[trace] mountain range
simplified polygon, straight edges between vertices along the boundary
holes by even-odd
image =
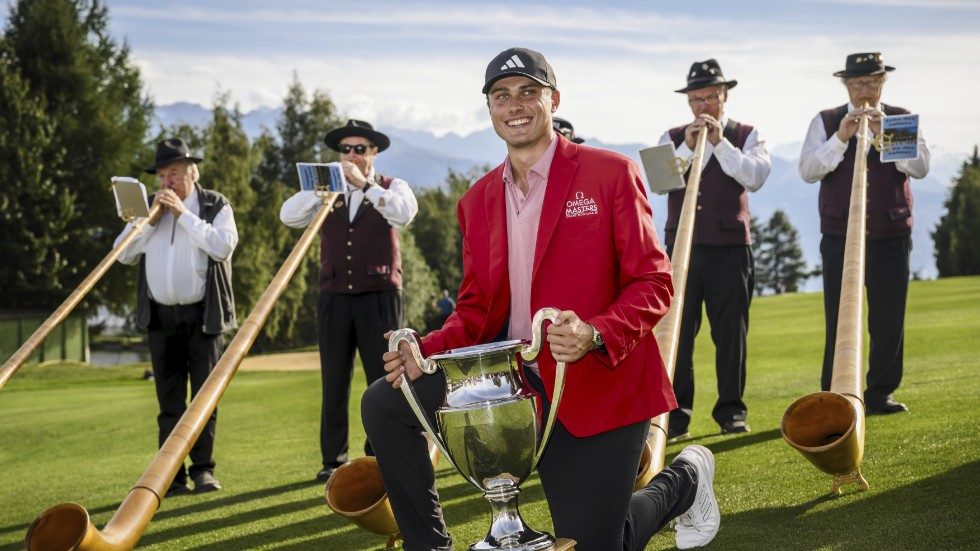
[[[475,168],[499,165],[506,153],[506,148],[491,127],[462,137],[453,133],[437,136],[429,132],[378,126],[378,130],[391,137],[391,147],[376,160],[378,172],[403,178],[416,188],[431,188],[441,185],[445,180],[449,169],[465,172]],[[772,170],[764,186],[750,196],[750,211],[763,225],[776,210],[783,210],[799,233],[799,242],[810,267],[820,265],[819,243],[820,235],[817,208],[818,185],[805,184],[799,177],[796,169],[800,143],[779,145],[771,149]],[[930,175],[921,180],[913,180],[914,212],[913,249],[910,260],[910,267],[915,277],[930,279],[937,277],[931,233],[945,212],[944,204],[949,187],[963,160],[930,145],[932,155]],[[176,103],[157,107],[155,124],[167,128],[180,122],[203,127],[211,118],[211,109],[192,103]],[[260,108],[242,115],[244,131],[253,139],[267,129],[274,133],[280,110],[276,108]],[[585,145],[615,151],[640,163],[638,151],[652,145],[639,143],[609,144],[586,137]],[[649,195],[660,237],[666,217],[666,196]],[[810,291],[821,290],[821,281],[816,277],[807,282],[803,290]]]

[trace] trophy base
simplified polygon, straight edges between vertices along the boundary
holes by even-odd
[[[551,535],[545,532],[540,532],[528,527],[520,515],[518,501],[519,488],[508,484],[485,493],[492,510],[492,521],[489,531],[483,540],[473,544],[469,547],[469,551],[509,550],[518,551],[547,551],[555,549],[556,539]]]
[[[535,531],[527,527],[525,531],[506,541],[499,541],[489,535],[482,541],[473,544],[469,547],[469,551],[484,551],[497,550],[520,551],[553,551],[557,549],[558,540],[549,534]]]

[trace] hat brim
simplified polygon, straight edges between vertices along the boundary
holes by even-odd
[[[390,144],[390,140],[387,136],[380,132],[362,127],[352,126],[343,126],[330,131],[326,136],[324,140],[327,146],[331,149],[339,152],[339,142],[343,139],[349,137],[362,137],[368,140],[377,147],[379,153],[387,149]]]
[[[849,78],[863,76],[872,76],[894,71],[895,67],[885,65],[883,69],[867,72],[869,71],[851,71],[843,70],[833,73],[833,77],[845,78]]]
[[[509,71],[496,75],[484,85],[482,92],[485,96],[488,93],[492,85],[499,80],[511,76],[523,76],[532,80],[545,87],[552,88],[552,84],[526,73],[518,71]]]
[[[168,159],[160,160],[156,161],[155,164],[144,169],[146,173],[152,174],[156,174],[157,170],[161,168],[164,168],[178,161],[187,161],[196,163],[203,162],[203,158],[191,156],[187,155],[188,156],[175,156]]]
[[[689,82],[686,87],[675,91],[677,93],[685,93],[711,87],[722,85],[726,85],[729,90],[737,86],[738,81],[736,80],[725,81],[724,79],[711,79],[702,81]]]

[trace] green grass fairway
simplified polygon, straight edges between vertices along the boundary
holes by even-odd
[[[717,459],[716,491],[723,516],[721,530],[710,548],[751,550],[874,549],[962,549],[980,546],[980,312],[980,276],[911,283],[907,322],[904,382],[895,397],[909,405],[911,413],[868,418],[862,471],[872,487],[864,493],[849,485],[840,498],[828,495],[830,480],[781,439],[779,427],[784,410],[795,400],[818,389],[823,337],[822,295],[802,294],[757,298],[752,306],[746,399],[752,433],[722,438],[709,414],[716,395],[712,347],[707,328],[700,334],[696,356],[697,394],[692,441],[710,447]],[[372,550],[383,547],[384,540],[331,513],[324,503],[323,485],[311,482],[318,468],[319,372],[239,372],[220,403],[215,459],[224,491],[166,499],[140,540],[140,550],[286,549]],[[144,365],[113,368],[58,365],[24,367],[0,393],[0,551],[22,549],[26,529],[37,514],[59,502],[84,504],[101,530],[154,456],[157,442],[153,383],[140,380]],[[488,509],[482,497],[443,461],[438,474],[446,518],[459,550],[482,537],[488,525]],[[551,529],[538,479],[534,478],[525,486],[521,501],[524,518],[537,529]],[[364,438],[356,398],[351,405],[354,455],[360,455]],[[653,539],[647,549],[673,549],[674,533],[667,529]],[[364,391],[360,368],[353,397]],[[671,445],[668,461],[686,444]],[[581,503],[582,508],[602,507],[600,503]]]

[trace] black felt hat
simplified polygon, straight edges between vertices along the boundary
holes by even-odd
[[[556,79],[553,69],[541,53],[524,48],[515,47],[507,49],[500,53],[488,64],[485,75],[485,83],[482,90],[482,94],[487,94],[492,84],[501,78],[508,76],[526,76],[542,85],[557,89]]]
[[[574,143],[579,144],[584,142],[585,140],[581,138],[575,137],[573,125],[567,120],[560,117],[553,117],[553,129]]]
[[[835,72],[832,76],[846,78],[876,75],[895,70],[895,68],[883,64],[881,52],[871,52],[869,53],[859,53],[848,55],[846,59],[845,70]]]
[[[183,160],[197,163],[204,160],[202,158],[192,155],[188,147],[181,139],[175,138],[171,138],[158,143],[155,155],[155,160],[154,165],[145,169],[146,173],[155,174],[158,169],[163,168],[179,160]]]
[[[737,84],[737,80],[726,81],[719,64],[714,58],[693,63],[687,75],[687,87],[674,91],[678,93],[684,93],[719,85],[726,85],[729,89],[734,88]]]
[[[344,138],[353,136],[362,137],[368,140],[378,148],[378,152],[382,152],[388,148],[390,144],[390,139],[384,134],[375,130],[371,124],[361,120],[350,119],[345,126],[334,129],[327,133],[324,141],[329,148],[339,152],[339,142]]]

